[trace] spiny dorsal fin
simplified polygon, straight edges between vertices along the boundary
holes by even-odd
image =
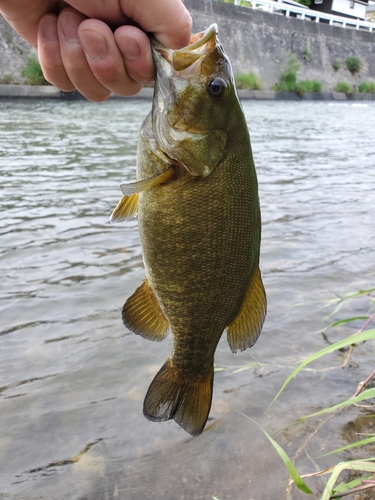
[[[116,223],[128,220],[136,216],[138,208],[138,201],[139,195],[137,193],[131,196],[123,196],[112,213],[110,219],[110,223]]]
[[[149,286],[146,278],[142,284],[126,302],[123,307],[122,312],[122,318],[125,326],[135,333],[147,339],[154,341],[162,341],[167,335],[169,326],[169,322],[165,317],[160,307],[153,291]]]
[[[266,296],[261,277],[259,266],[254,271],[241,307],[239,312],[234,320],[228,325],[227,332],[227,339],[232,352],[242,351],[254,344],[259,336],[262,328],[266,313]]]
[[[170,179],[173,174],[173,168],[169,167],[167,170],[150,178],[139,181],[134,182],[120,185],[122,191],[124,195],[129,196],[140,192],[150,188],[156,185],[161,184],[166,182]]]

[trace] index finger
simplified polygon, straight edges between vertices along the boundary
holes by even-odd
[[[143,30],[153,34],[164,46],[174,49],[180,48],[189,44],[190,40],[192,25],[192,20],[190,14],[184,5],[181,0],[105,0],[92,0],[88,3],[87,0],[66,0],[69,4],[90,18],[94,18],[119,25],[134,22]]]
[[[8,23],[15,29],[22,38],[35,47],[37,46],[37,35],[39,22],[43,15],[49,13],[58,13],[60,6],[65,3],[60,0],[35,0],[31,2],[25,2],[25,0],[0,0],[0,12]]]

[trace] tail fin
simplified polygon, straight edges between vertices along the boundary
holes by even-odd
[[[170,359],[168,359],[153,380],[149,388],[144,401],[143,411],[146,418],[153,421],[165,421],[173,418],[185,431],[195,436],[201,434],[206,423],[211,406],[213,381],[213,364],[210,372],[204,378],[200,373],[195,379],[190,373],[188,377],[174,368]]]

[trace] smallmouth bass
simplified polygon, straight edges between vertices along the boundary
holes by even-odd
[[[261,225],[257,180],[246,121],[236,92],[231,65],[217,37],[217,25],[213,24],[205,31],[192,36],[190,45],[180,50],[167,49],[153,39],[152,48],[157,73],[152,110],[142,124],[137,153],[137,181],[121,186],[124,195],[113,212],[110,221],[119,222],[138,215],[139,231],[146,276],[142,284],[126,302],[122,311],[122,319],[127,328],[149,340],[162,341],[170,328],[173,335],[173,349],[171,354],[150,385],[144,401],[143,414],[152,421],[164,421],[172,418],[191,435],[199,435],[205,426],[211,406],[214,368],[214,353],[223,332],[227,328],[227,340],[233,352],[251,347],[260,335],[266,312],[266,297],[259,268]]]

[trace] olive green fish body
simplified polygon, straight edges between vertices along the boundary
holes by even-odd
[[[259,335],[265,315],[266,301],[259,270],[259,258],[261,227],[257,181],[246,122],[235,90],[230,65],[212,27],[207,32],[193,36],[192,50],[166,52],[162,48],[156,53],[157,81],[153,110],[142,126],[137,156],[137,179],[131,198],[136,196],[140,236],[147,279],[123,307],[123,321],[132,331],[152,340],[162,340],[170,327],[173,335],[173,349],[169,358],[152,382],[145,399],[144,412],[147,418],[157,421],[173,418],[193,436],[202,432],[211,407],[214,353],[224,330],[228,328],[228,341],[233,352],[252,346]],[[209,94],[218,91],[220,85],[225,86],[224,97]],[[113,214],[121,213],[121,201]]]

